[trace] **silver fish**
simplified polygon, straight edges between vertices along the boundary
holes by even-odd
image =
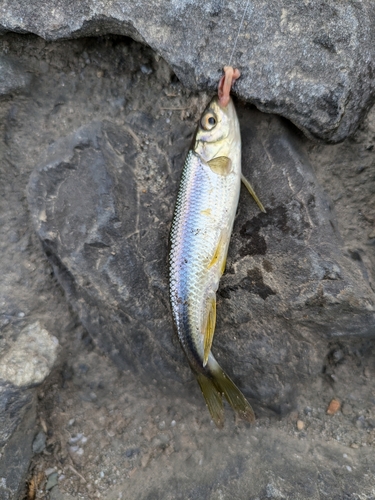
[[[227,98],[225,107],[216,95],[204,112],[197,129],[193,146],[188,153],[183,171],[176,204],[170,236],[169,270],[170,274],[170,301],[179,339],[192,370],[196,376],[212,418],[218,427],[222,427],[224,422],[223,395],[235,411],[244,419],[251,422],[255,418],[253,410],[243,394],[221,368],[211,352],[216,319],[216,293],[221,275],[224,271],[229,243],[239,197],[241,181],[241,141],[239,123],[232,100]],[[264,210],[247,180],[247,187],[255,198],[260,207]]]

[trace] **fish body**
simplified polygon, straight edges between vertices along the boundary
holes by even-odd
[[[186,158],[176,204],[170,235],[170,298],[173,316],[180,342],[191,367],[197,378],[213,420],[220,428],[223,424],[224,419],[222,398],[223,394],[236,412],[249,421],[254,420],[254,414],[248,402],[241,392],[219,366],[211,352],[211,347],[216,321],[216,294],[221,276],[225,268],[226,257],[239,197],[241,182],[241,141],[240,130],[235,108],[231,99],[226,106],[221,106],[218,98],[214,97],[204,112],[198,126],[193,145]]]

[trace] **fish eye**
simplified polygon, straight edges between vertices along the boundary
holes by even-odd
[[[215,116],[212,112],[208,112],[202,117],[201,121],[201,125],[203,129],[208,131],[212,130],[215,126],[217,122],[217,120]]]

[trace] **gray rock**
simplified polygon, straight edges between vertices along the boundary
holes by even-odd
[[[21,420],[18,412],[17,417],[20,421],[18,426],[7,441],[6,446],[1,448],[0,465],[0,498],[3,500],[17,500],[23,497],[29,465],[33,454],[32,449],[32,444],[35,433],[36,409],[35,401],[33,398],[23,413],[23,417]],[[3,395],[1,395],[0,401],[3,401]]]
[[[29,411],[33,401],[33,392],[21,389],[8,382],[0,381],[0,449],[4,446],[22,420],[26,412]]]
[[[46,445],[46,434],[42,431],[40,431],[35,437],[32,445],[32,449],[34,453],[40,453],[45,449]]]
[[[212,89],[216,87],[221,68],[230,62],[241,69],[243,75],[236,88],[238,96],[257,105],[263,111],[277,113],[288,118],[310,136],[333,142],[342,140],[354,131],[374,101],[375,7],[371,0],[338,3],[333,0],[325,2],[311,2],[305,5],[284,0],[280,2],[263,2],[256,0],[250,3],[232,60],[231,55],[244,10],[244,2],[238,0],[229,4],[220,0],[179,2],[141,1],[116,3],[99,1],[61,2],[52,9],[46,0],[16,0],[10,3],[3,0],[0,21],[0,32],[12,31],[37,34],[49,40],[72,37],[111,34],[126,35],[148,44],[169,63],[184,85],[194,89]]]
[[[20,90],[26,87],[30,84],[31,80],[31,75],[25,71],[25,70],[18,62],[11,58],[1,55],[0,58],[0,96],[5,96],[11,94]]]
[[[251,179],[268,212],[261,215],[247,193],[243,193],[230,247],[227,268],[219,289],[218,318],[213,350],[218,359],[246,393],[281,414],[290,409],[297,389],[321,372],[328,339],[373,336],[374,296],[366,277],[357,263],[345,255],[329,200],[319,186],[293,129],[280,118],[239,107],[244,146],[244,171]],[[32,174],[29,185],[29,203],[37,231],[69,300],[97,344],[111,356],[121,368],[132,369],[148,384],[155,378],[159,385],[167,385],[168,377],[186,382],[192,377],[173,333],[167,290],[167,242],[180,169],[171,169],[172,159],[167,150],[151,149],[148,157],[133,136],[125,129],[107,122],[90,124],[50,148],[48,161]],[[174,154],[186,147],[186,143],[174,145]],[[145,160],[152,159],[145,178]],[[150,124],[150,131],[160,123]]]
[[[50,372],[56,360],[57,355],[58,341],[56,337],[50,335],[46,329],[42,328],[38,321],[25,327],[18,337],[16,341],[1,359],[0,370],[0,380],[4,380],[9,382],[18,387],[24,388],[39,384],[43,381]]]
[[[45,488],[48,491],[55,487],[57,485],[58,481],[58,474],[56,471],[48,476],[47,482]]]
[[[18,498],[18,492],[24,483],[32,453],[39,453],[44,449],[46,437],[44,433],[39,433],[31,446],[32,441],[35,434],[35,392],[33,388],[42,383],[51,370],[56,359],[58,343],[57,339],[51,335],[37,322],[26,325],[19,333],[16,328],[12,335],[15,340],[0,350],[0,477],[4,478],[4,495],[9,495],[3,497],[0,481],[0,498]]]

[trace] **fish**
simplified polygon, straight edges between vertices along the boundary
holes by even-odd
[[[250,184],[241,174],[241,139],[239,122],[233,102],[229,95],[232,84],[239,76],[239,71],[227,66],[220,81],[218,94],[213,97],[201,116],[191,148],[188,152],[183,169],[170,232],[169,273],[169,289],[172,314],[180,343],[202,392],[212,419],[219,429],[224,426],[224,414],[223,395],[238,416],[251,423],[255,418],[252,407],[240,390],[219,365],[211,351],[216,321],[216,294],[221,276],[225,269],[227,253],[238,203],[242,179],[261,210],[265,210]]]

